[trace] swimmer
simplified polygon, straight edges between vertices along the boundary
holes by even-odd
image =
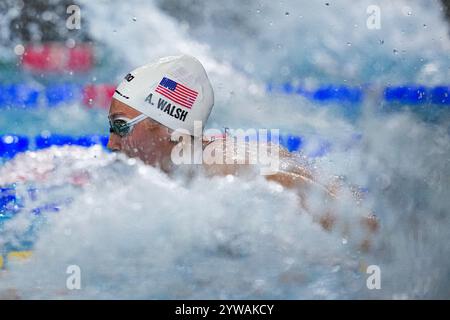
[[[109,112],[110,134],[107,146],[110,150],[123,153],[129,157],[141,159],[144,163],[159,168],[171,176],[179,166],[173,160],[174,148],[187,145],[189,150],[195,144],[194,139],[199,140],[200,149],[209,151],[201,153],[204,160],[200,166],[206,175],[242,175],[248,173],[254,164],[248,160],[252,143],[243,141],[245,153],[243,163],[230,163],[226,161],[214,161],[213,155],[225,156],[230,146],[227,142],[227,136],[216,139],[209,139],[200,131],[195,128],[196,123],[206,124],[214,103],[213,88],[201,63],[193,57],[185,55],[162,58],[158,61],[139,67],[128,74],[115,90]],[[283,169],[266,175],[267,180],[273,181],[288,189],[295,190],[298,195],[299,205],[308,212],[327,230],[332,230],[337,223],[337,218],[332,210],[316,209],[308,201],[307,195],[313,193],[323,198],[323,202],[331,203],[339,198],[340,188],[337,184],[327,186],[319,183],[312,172],[295,161],[295,156],[277,144],[268,144],[271,155],[276,154],[282,163],[286,164]],[[360,216],[358,223],[367,235],[361,245],[364,250],[369,248],[369,236],[375,233],[379,225],[374,215],[366,213]]]

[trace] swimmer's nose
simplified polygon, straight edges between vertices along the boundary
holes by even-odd
[[[115,134],[110,134],[107,146],[107,148],[114,152],[122,151],[121,150],[121,141],[120,137]]]

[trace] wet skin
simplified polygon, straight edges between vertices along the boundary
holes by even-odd
[[[113,151],[121,152],[132,158],[139,158],[146,164],[157,167],[169,174],[176,168],[171,159],[171,152],[176,143],[171,140],[171,130],[148,117],[135,125],[133,129],[128,135],[123,137],[111,132],[107,147]],[[299,196],[299,204],[307,211],[312,214],[314,218],[324,229],[329,230],[333,229],[337,218],[330,210],[315,212],[310,208],[306,194],[312,190],[320,192],[324,198],[334,201],[339,193],[339,188],[332,186],[324,186],[317,182],[309,171],[298,165],[288,171],[280,171],[275,174],[266,176],[268,180],[276,182],[289,189],[295,190]],[[231,174],[238,175],[248,169],[249,164],[215,164],[209,165],[203,164],[206,173],[212,175],[224,175]],[[110,119],[125,118],[129,120],[141,114],[140,112],[113,98],[109,113]],[[360,224],[369,235],[377,232],[378,224],[376,218],[368,214],[367,216],[362,216]],[[204,148],[207,144],[223,152],[224,145],[220,139],[212,142],[203,142]],[[293,156],[284,149],[280,149],[280,158],[286,159]],[[365,240],[362,245],[363,249],[369,249],[369,242]]]
[[[110,150],[123,153],[132,158],[139,158],[145,163],[149,165],[161,168],[165,172],[171,171],[172,164],[170,158],[170,154],[174,144],[170,139],[170,130],[152,119],[148,118],[136,124],[135,124],[130,134],[122,137],[114,133],[110,134],[107,146]],[[140,112],[113,98],[109,113],[109,116],[112,121],[122,118],[130,120],[141,114]]]

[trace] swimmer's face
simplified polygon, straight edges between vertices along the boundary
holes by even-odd
[[[122,137],[114,133],[110,134],[107,147],[112,151],[121,152],[127,155],[128,157],[139,158],[146,163],[155,166],[160,165],[163,169],[170,165],[169,162],[171,160],[166,157],[170,154],[173,144],[170,139],[170,130],[152,119],[148,118],[136,124],[135,124],[130,133]],[[113,121],[120,119],[128,121],[140,115],[140,112],[113,98],[109,112],[109,118]]]

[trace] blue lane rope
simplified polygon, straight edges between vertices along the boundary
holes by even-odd
[[[68,103],[80,100],[82,99],[83,86],[75,84],[66,84],[62,84],[50,85],[44,88],[41,88],[37,86],[21,84],[16,84],[0,85],[0,108],[10,107],[19,108],[37,108],[41,103],[49,107],[53,107],[63,103]]]
[[[335,102],[356,104],[362,102],[365,96],[365,91],[363,87],[352,87],[341,85],[337,86],[329,85],[324,85],[314,89],[308,89],[301,85],[295,85],[289,82],[280,84],[268,83],[266,90],[269,93],[295,95],[300,95],[315,101],[324,102]],[[432,104],[437,105],[450,106],[450,86],[441,86],[429,87],[417,85],[404,85],[400,86],[389,86],[383,89],[383,97],[386,102],[410,105],[425,104]]]
[[[404,86],[400,87],[390,87],[386,88],[384,92],[384,96],[385,100],[391,102],[395,102],[405,104],[422,104],[429,103],[439,105],[446,105],[450,106],[450,87],[440,86],[429,88],[422,86]]]
[[[68,135],[54,134],[38,135],[33,138],[30,138],[26,136],[9,134],[5,135],[0,135],[0,158],[7,159],[13,158],[16,154],[30,150],[38,150],[54,146],[70,145],[88,147],[95,145],[101,145],[106,148],[109,136],[99,135],[72,136]],[[301,150],[305,144],[305,138],[301,136],[289,134],[283,134],[279,136],[280,144],[285,147],[288,151],[293,152]],[[319,147],[317,151],[313,152],[310,156],[320,156],[326,153],[330,146],[328,142],[324,142]]]
[[[40,87],[36,85],[18,84],[0,84],[0,108],[10,107],[35,108],[41,104],[50,107],[57,106],[61,104],[79,101],[83,99],[84,86],[77,84],[63,83],[61,84],[51,84],[45,87]],[[343,85],[323,85],[313,89],[308,89],[301,85],[295,85],[290,82],[279,84],[269,83],[266,88],[267,93],[275,93],[293,95],[300,95],[312,100],[322,102],[335,102],[351,104],[359,104],[365,99],[365,90],[363,86],[358,86],[354,87]],[[383,89],[383,97],[386,102],[412,105],[419,104],[428,104],[450,106],[450,86],[441,85],[441,86],[428,87],[419,85],[404,85],[400,86],[388,86]]]

